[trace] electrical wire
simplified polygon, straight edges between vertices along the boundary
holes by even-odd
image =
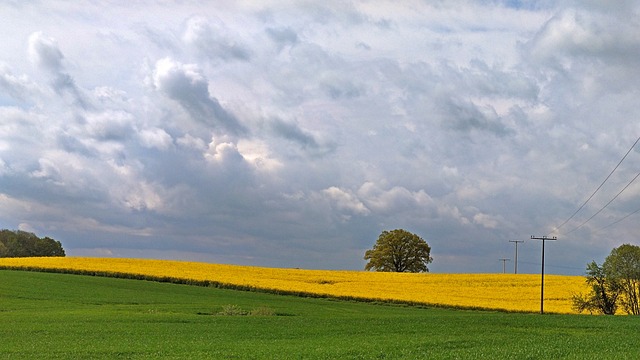
[[[622,158],[608,175],[596,189],[572,215],[558,226],[554,228],[554,229],[551,233],[547,234],[547,236],[554,232],[559,230],[578,214],[603,186],[622,163],[637,144],[640,140],[639,136]],[[577,228],[567,233],[567,234],[578,229]],[[579,226],[580,228],[584,223]],[[588,220],[587,221],[591,220],[591,218]]]
[[[640,172],[621,190],[608,202],[588,219],[575,228],[564,234],[565,235],[569,234],[575,231],[590,221],[607,207],[623,192],[639,177],[640,177]]]
[[[584,270],[584,268],[573,267],[571,266],[557,265],[549,264],[545,264],[545,268],[549,267],[550,268],[562,268],[567,269]],[[519,263],[527,265],[535,265],[540,266],[540,263],[531,262],[523,261],[519,261]]]
[[[594,233],[597,233],[603,230],[621,222],[631,216],[639,212],[640,212],[640,208],[628,214],[622,218],[615,221],[601,228],[597,229]]]

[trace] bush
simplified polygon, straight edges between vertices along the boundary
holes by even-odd
[[[275,316],[276,314],[274,310],[270,308],[266,307],[259,307],[249,311],[244,310],[240,306],[232,304],[223,306],[222,310],[216,314],[226,316],[244,316],[248,315],[253,316]]]
[[[250,313],[251,316],[274,316],[276,315],[275,310],[272,309],[268,307],[259,307],[257,308],[252,310]]]
[[[248,312],[244,310],[237,305],[230,304],[228,305],[223,306],[222,311],[218,313],[219,315],[230,316],[241,316],[246,315],[249,313]]]
[[[615,314],[619,304],[629,314],[640,315],[640,246],[624,244],[616,248],[614,248],[601,267],[594,261],[587,265],[586,281],[591,287],[590,293],[586,295],[578,294],[573,296],[573,308],[579,312],[585,311],[601,313],[611,315]]]

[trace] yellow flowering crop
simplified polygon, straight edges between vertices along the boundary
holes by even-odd
[[[216,283],[223,286],[255,288],[278,292],[303,293],[321,296],[403,302],[471,308],[497,309],[511,311],[537,312],[540,308],[540,274],[476,274],[394,273],[351,271],[308,270],[227,265],[177,261],[107,258],[47,257],[43,258],[0,258],[0,268],[18,268],[64,270],[72,272],[111,274],[131,274],[142,278]],[[573,294],[588,292],[583,276],[545,275],[545,312],[572,313],[571,298]]]

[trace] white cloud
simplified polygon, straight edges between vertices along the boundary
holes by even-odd
[[[477,224],[479,224],[485,227],[486,228],[492,229],[496,229],[499,225],[499,223],[498,219],[487,214],[482,213],[478,213],[473,216],[473,222]]]
[[[610,16],[610,9],[605,9],[602,13],[585,11],[581,9],[569,9],[559,13],[546,24],[533,40],[533,54],[539,57],[565,57],[565,60],[569,60],[568,56],[588,56],[605,57],[611,59],[622,57],[632,59],[635,63],[638,59],[633,59],[640,49],[640,42],[632,33],[639,28],[637,23],[627,21],[626,16],[633,13],[625,14],[623,18]]]
[[[197,150],[199,150],[203,152],[207,149],[207,145],[204,140],[195,137],[189,134],[185,134],[184,136],[177,139],[177,144],[183,146],[187,148],[191,148]]]
[[[139,134],[142,144],[147,147],[152,148],[156,148],[160,150],[164,150],[170,148],[173,144],[173,140],[171,136],[163,129],[159,128],[143,129]]]
[[[432,198],[423,190],[412,192],[403,187],[396,186],[388,190],[381,189],[372,182],[366,182],[358,189],[358,194],[363,200],[366,205],[370,208],[381,214],[398,213],[411,212],[417,209],[427,209],[435,204]]]
[[[15,75],[7,65],[0,64],[0,95],[3,92],[7,94],[17,102],[29,104],[35,102],[46,93],[46,90],[37,84],[31,81],[27,75]]]
[[[263,141],[255,140],[248,140],[242,139],[238,142],[237,147],[239,152],[245,160],[251,162],[257,169],[272,172],[276,172],[283,167],[283,162],[275,157],[270,150],[268,144]]]
[[[136,185],[135,187],[128,189],[129,190],[122,199],[124,205],[131,209],[138,210],[148,209],[151,210],[156,210],[162,207],[163,203],[162,199],[152,184],[143,182]]]
[[[222,165],[227,164],[232,165],[236,163],[240,163],[244,162],[244,158],[238,150],[237,146],[233,143],[229,142],[217,142],[216,140],[212,140],[204,157],[212,162],[222,164]]]
[[[333,186],[323,190],[323,194],[328,197],[331,201],[337,208],[339,210],[358,215],[366,215],[370,213],[370,210],[350,191]]]

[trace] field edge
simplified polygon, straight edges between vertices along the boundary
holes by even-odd
[[[41,272],[103,277],[125,279],[149,281],[174,284],[216,288],[252,292],[258,292],[279,295],[314,298],[321,298],[368,303],[437,308],[457,310],[497,312],[508,313],[534,314],[538,311],[515,310],[500,308],[433,303],[393,299],[385,299],[369,297],[347,296],[288,290],[227,283],[214,280],[200,280],[185,278],[166,276],[158,276],[135,273],[76,269],[22,265],[0,265],[0,270]],[[545,312],[545,314],[561,314],[555,312]],[[573,315],[571,314],[562,314],[563,315]]]

